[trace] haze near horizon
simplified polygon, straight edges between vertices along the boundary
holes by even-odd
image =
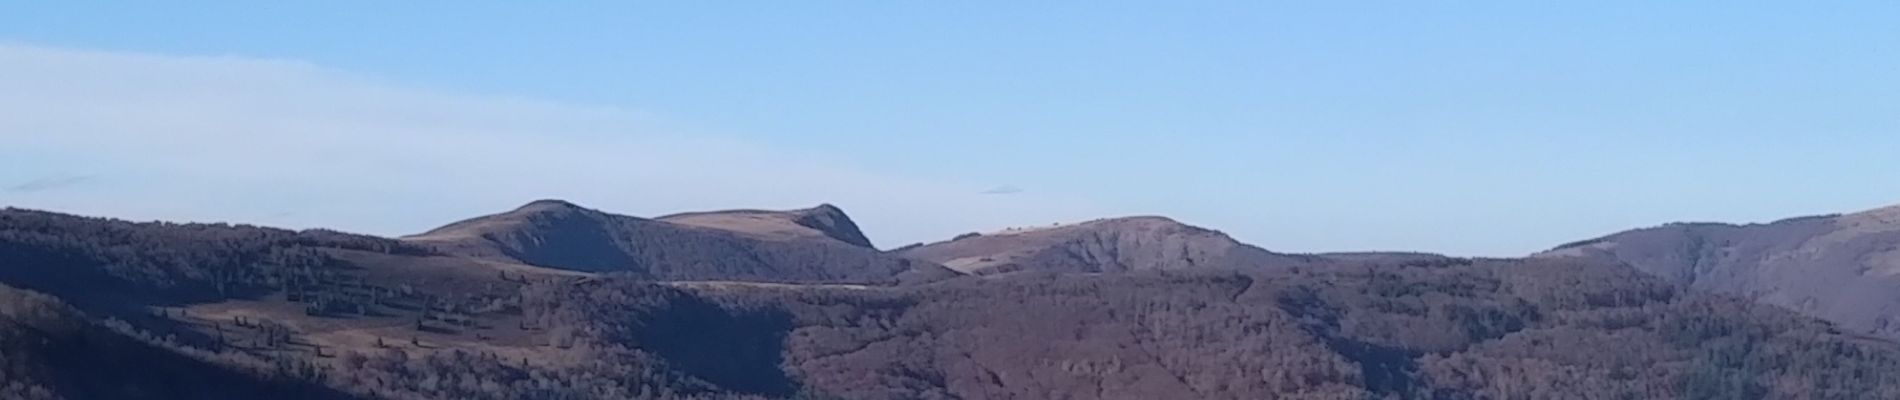
[[[1518,256],[1580,238],[1673,221],[1764,222],[1789,216],[1849,212],[1900,203],[1900,169],[1892,168],[1900,134],[1900,3],[1848,2],[1779,6],[1766,4],[1609,2],[1567,7],[1501,4],[1344,6],[1244,3],[1157,7],[1126,3],[681,6],[601,3],[527,9],[498,6],[439,7],[417,4],[144,5],[24,4],[0,16],[0,141],[0,204],[144,220],[225,221],[403,235],[542,198],[561,198],[612,212],[644,216],[724,208],[796,209],[832,202],[848,210],[880,248],[943,239],[966,232],[1126,215],[1167,215],[1277,251],[1413,250],[1472,256]]]

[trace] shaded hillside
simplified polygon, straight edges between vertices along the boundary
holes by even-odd
[[[1564,246],[1537,255],[1541,257],[1583,257],[1626,263],[1638,269],[1694,289],[1729,294],[1787,308],[1831,320],[1855,330],[1900,338],[1900,265],[1900,206],[1852,214],[1789,219],[1767,224],[1738,225],[1705,223],[1668,225],[1630,231]]]
[[[874,248],[871,242],[844,211],[828,203],[813,208],[787,211],[737,210],[683,213],[660,217],[656,220],[679,224],[719,229],[766,239],[789,240],[821,240],[828,239],[866,248]]]
[[[897,252],[907,257],[938,263],[965,273],[990,274],[1028,270],[1074,272],[1111,272],[1145,270],[1260,268],[1309,264],[1320,260],[1316,257],[1275,253],[1236,241],[1221,232],[1187,225],[1164,217],[1129,217],[1097,220],[1077,224],[1013,229],[994,233],[962,235],[952,240],[901,249]]]
[[[755,232],[737,232],[729,226],[707,227],[605,213],[561,201],[543,199],[509,212],[460,221],[403,241],[471,258],[518,263],[578,271],[622,273],[641,278],[660,280],[732,280],[794,282],[884,283],[943,279],[957,274],[938,265],[887,255],[870,248],[838,240],[762,238]],[[851,224],[840,212],[833,215],[820,209],[814,219],[828,219],[832,229]],[[700,222],[718,219],[710,215],[675,217]]]
[[[356,398],[320,384],[317,371],[292,364],[259,368],[220,364],[181,353],[120,330],[111,329],[86,319],[82,314],[49,296],[0,285],[0,374],[0,398],[17,400],[160,399],[339,399]]]
[[[317,230],[301,232],[252,226],[215,224],[136,223],[11,208],[0,210],[0,282],[66,297],[82,304],[176,304],[251,297],[278,290],[347,266],[330,256],[329,251],[351,251],[417,257],[430,255],[429,250],[386,239]]]

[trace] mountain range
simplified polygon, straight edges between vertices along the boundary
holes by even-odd
[[[833,398],[854,399],[1026,399],[1277,398],[1300,399],[1608,399],[1889,398],[1900,396],[1900,330],[1889,323],[1900,285],[1900,208],[1751,225],[1671,224],[1570,244],[1521,259],[1472,259],[1402,252],[1304,254],[1271,251],[1164,217],[1127,217],[963,235],[943,241],[880,251],[843,210],[831,205],[788,211],[742,210],[685,213],[649,218],[619,215],[557,200],[543,200],[400,238],[240,225],[126,221],[8,208],[0,215],[0,399],[356,399]]]

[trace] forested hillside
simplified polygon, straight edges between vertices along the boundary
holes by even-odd
[[[689,292],[657,286],[593,280],[557,294],[553,313],[578,322],[591,343],[630,344],[679,361],[681,367],[727,390],[770,396],[813,393],[856,399],[957,398],[1163,398],[1652,399],[1873,398],[1900,395],[1900,348],[1889,342],[1843,334],[1830,325],[1772,308],[1688,293],[1624,267],[1557,262],[1451,261],[1400,265],[1373,265],[1284,274],[1208,273],[1142,273],[1118,275],[1026,275],[890,290],[797,290],[737,287]],[[722,364],[717,360],[752,360],[750,364]]]
[[[1894,277],[1900,274],[1900,206],[1846,214],[1793,218],[1762,224],[1678,223],[1623,232],[1562,246],[1537,255],[1541,257],[1582,257],[1608,263],[1626,263],[1638,269],[1695,290],[1746,298],[1833,321],[1851,330],[1900,339],[1900,283]]]
[[[936,279],[896,285],[769,279],[656,280],[652,274],[547,268],[450,252],[429,244],[338,233],[205,224],[138,223],[9,209],[0,218],[0,293],[0,397],[31,399],[249,399],[262,398],[465,399],[648,399],[703,398],[904,399],[1521,399],[1854,399],[1900,397],[1900,344],[1857,335],[1778,308],[1693,292],[1620,264],[1581,258],[1474,260],[1400,253],[1357,254],[1294,267],[1243,263],[1221,267],[1062,272],[1024,268],[1013,273]],[[750,212],[698,219],[688,235],[768,234],[792,225],[731,225]],[[768,237],[774,246],[817,245],[870,250],[831,236]],[[644,247],[700,242],[660,236],[639,238]]]

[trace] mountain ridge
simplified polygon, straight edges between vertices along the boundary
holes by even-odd
[[[961,272],[980,275],[1031,270],[1074,272],[1109,272],[1139,270],[1165,270],[1199,268],[1272,268],[1318,263],[1324,260],[1314,256],[1275,253],[1237,240],[1219,231],[1186,224],[1167,217],[1145,215],[1091,220],[1077,223],[1015,228],[984,234],[960,235],[950,240],[902,248],[899,254],[944,265]]]
[[[1694,289],[1737,296],[1788,308],[1836,322],[1853,330],[1890,337],[1900,337],[1900,298],[1890,294],[1900,292],[1900,206],[1888,206],[1857,212],[1788,218],[1766,223],[1673,223],[1630,230],[1563,245],[1530,256],[1539,258],[1580,257],[1626,263],[1645,272]]]
[[[865,248],[876,248],[871,241],[842,209],[828,202],[811,208],[779,211],[775,210],[741,209],[677,213],[654,218],[655,220],[734,231],[768,237],[811,238],[822,237]]]
[[[466,219],[400,240],[449,254],[485,260],[517,263],[584,272],[616,272],[662,280],[745,280],[847,283],[887,283],[948,278],[957,274],[940,266],[889,255],[872,248],[843,210],[827,206],[784,212],[747,210],[687,213],[652,219],[609,213],[558,200],[538,200],[509,211]],[[767,230],[787,227],[799,229],[789,233]]]

